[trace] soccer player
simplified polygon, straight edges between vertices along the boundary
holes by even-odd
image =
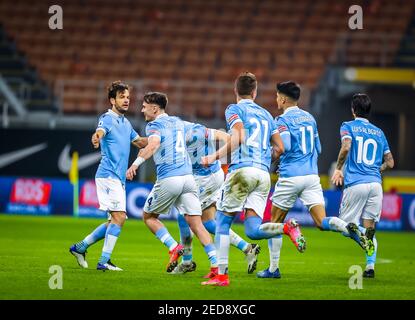
[[[350,231],[350,236],[355,236],[358,231],[365,233],[367,237],[374,242],[374,252],[371,256],[366,253],[366,267],[363,276],[369,278],[375,278],[374,266],[376,261],[377,243],[375,235],[375,225],[380,219],[383,195],[381,174],[385,171],[394,167],[394,160],[386,138],[382,130],[370,123],[368,119],[371,109],[371,101],[368,95],[359,93],[354,95],[351,102],[351,111],[355,120],[342,123],[340,131],[342,144],[338,157],[336,169],[331,180],[336,186],[345,185],[340,210],[340,218],[358,225],[362,219],[363,227]],[[342,169],[344,164],[344,176]]]
[[[283,152],[283,145],[278,131],[269,112],[264,109],[254,102],[257,94],[257,81],[254,74],[246,72],[239,75],[235,83],[235,92],[237,103],[229,105],[225,112],[226,119],[230,135],[226,144],[213,154],[202,158],[202,165],[210,164],[231,152],[231,163],[229,167],[229,172],[221,189],[221,196],[217,205],[215,242],[218,250],[218,259],[219,271],[218,275],[201,284],[207,285],[224,286],[229,286],[228,265],[229,243],[229,229],[236,215],[245,209],[245,234],[252,239],[268,239],[284,233],[288,234],[294,242],[303,241],[299,227],[295,222],[291,220],[285,224],[268,223],[268,227],[266,231],[261,224],[270,188],[270,178],[269,171],[271,160],[271,145]]]
[[[92,136],[92,143],[95,149],[101,145],[101,152],[102,158],[97,171],[95,179],[100,209],[108,212],[108,222],[100,225],[90,234],[83,240],[71,246],[69,251],[76,258],[79,265],[84,268],[88,268],[86,257],[86,252],[87,248],[101,239],[105,238],[102,254],[97,265],[98,270],[108,270],[121,271],[122,269],[114,265],[110,259],[111,255],[126,219],[126,203],[125,182],[131,143],[139,148],[143,146],[143,141],[126,118],[125,115],[129,107],[130,99],[129,86],[119,81],[114,81],[108,89],[108,98],[112,108],[100,117],[97,129]]]
[[[215,234],[216,226],[215,218],[216,210],[216,202],[218,198],[220,189],[224,181],[224,173],[218,160],[206,167],[201,165],[201,157],[213,153],[216,149],[216,141],[226,142],[228,138],[228,134],[219,130],[210,129],[200,124],[185,122],[187,129],[186,142],[190,158],[192,162],[193,175],[198,186],[200,200],[202,209],[202,220],[203,224],[210,234]],[[181,263],[174,269],[173,273],[184,273],[196,270],[196,265],[192,258],[192,234],[183,216],[179,215],[178,220],[181,238],[181,242],[184,247],[184,252]],[[257,259],[260,249],[259,244],[250,244],[244,240],[232,230],[230,230],[230,243],[239,249],[245,254],[248,264],[248,273],[252,273],[256,269]],[[207,275],[207,278],[211,278],[218,273]]]
[[[320,230],[341,232],[348,233],[347,223],[337,217],[326,217],[325,203],[318,173],[317,161],[321,148],[316,121],[312,115],[298,107],[298,101],[300,97],[300,86],[294,82],[289,81],[276,84],[277,94],[276,100],[278,109],[283,109],[283,114],[276,118],[276,124],[284,144],[284,152],[280,157],[279,179],[276,184],[272,199],[271,222],[283,222],[288,212],[294,205],[298,197],[308,209],[316,225]],[[282,237],[277,237],[269,240],[270,267],[257,273],[258,278],[280,278],[279,264],[280,252],[282,245]],[[298,250],[301,252],[305,250],[305,243],[299,243]],[[361,239],[356,239],[361,245]]]
[[[183,253],[183,245],[177,243],[170,234],[167,229],[158,218],[160,214],[168,214],[172,204],[183,214],[192,231],[200,240],[210,261],[212,272],[217,266],[216,249],[208,232],[202,224],[201,215],[201,207],[198,196],[198,189],[192,173],[192,165],[186,147],[186,132],[185,123],[178,117],[169,116],[165,111],[168,101],[166,94],[155,92],[151,92],[144,95],[142,111],[147,122],[146,131],[148,138],[148,144],[145,148],[140,150],[138,157],[127,171],[127,178],[131,180],[135,176],[137,168],[146,160],[153,156],[157,169],[157,180],[145,203],[143,217],[146,225],[169,250],[170,258],[167,268],[167,272],[172,272],[177,265],[177,261]]]

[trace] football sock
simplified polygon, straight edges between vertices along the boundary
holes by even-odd
[[[279,268],[280,250],[281,252],[282,243],[282,239],[283,241],[282,235],[278,235],[273,238],[268,239],[268,243],[270,258],[270,262],[269,271],[273,273],[274,272]]]
[[[211,220],[204,221],[203,224],[207,231],[211,234],[215,234],[216,230],[216,224],[215,220],[211,219]]]
[[[192,260],[192,241],[193,235],[191,230],[183,215],[179,214],[178,217],[178,221],[180,233],[181,242],[184,247],[184,252],[182,258],[182,263],[185,264],[190,264]]]
[[[283,223],[266,223],[262,224],[262,218],[256,216],[246,218],[244,223],[246,235],[251,239],[255,240],[268,239],[283,233],[283,229],[284,225]]]
[[[230,242],[229,230],[234,219],[234,217],[225,215],[222,211],[217,211],[216,217],[217,225],[215,236],[215,243],[217,251],[218,265],[219,268],[218,273],[223,275],[228,273],[228,261]]]
[[[346,229],[347,224],[346,222],[337,217],[327,217],[322,220],[321,228],[325,231],[332,231],[337,232],[348,233],[347,227]]]
[[[120,226],[116,224],[110,223],[106,231],[105,238],[104,246],[103,247],[102,254],[99,260],[99,263],[103,264],[107,263],[110,259],[111,255],[121,231],[121,227]]]
[[[230,244],[236,247],[242,251],[246,251],[248,247],[249,244],[238,235],[232,230],[230,229],[229,233],[230,237]],[[203,224],[209,233],[214,234],[216,229],[216,224],[215,220],[210,220],[203,222]]]
[[[375,250],[372,256],[368,256],[366,253],[366,270],[373,269],[374,269],[376,261],[376,257],[377,253],[378,245],[376,238],[376,236],[374,236],[373,241]]]
[[[100,240],[104,238],[106,233],[107,227],[106,223],[103,223],[95,229],[92,233],[85,237],[85,239],[75,244],[76,250],[81,253],[84,253],[87,249],[90,246]]]
[[[230,244],[236,247],[245,253],[248,249],[249,245],[250,244],[243,239],[231,229],[230,230],[229,232],[230,236]]]
[[[163,244],[169,248],[169,251],[173,250],[178,244],[172,237],[164,226],[158,230],[157,231],[155,235]]]
[[[215,245],[213,243],[207,244],[209,245],[204,246],[204,249],[206,253],[208,256],[211,266],[212,267],[217,267],[218,265],[216,249]]]

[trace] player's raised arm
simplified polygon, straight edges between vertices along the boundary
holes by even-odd
[[[94,134],[92,135],[91,140],[92,144],[96,150],[98,148],[100,144],[100,140],[102,139],[105,133],[102,129],[98,128]]]

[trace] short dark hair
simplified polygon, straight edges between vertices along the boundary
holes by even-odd
[[[168,103],[168,99],[166,94],[158,92],[149,92],[145,94],[143,100],[147,103],[151,104],[155,104],[159,106],[160,108],[165,109]]]
[[[108,92],[108,97],[109,101],[111,98],[116,98],[118,92],[122,93],[123,92],[126,90],[130,90],[131,89],[130,86],[118,80],[111,83],[109,87],[107,88]]]
[[[365,118],[369,116],[371,109],[371,101],[368,95],[362,93],[358,93],[353,95],[351,103],[351,106],[354,113],[357,117],[365,117]]]
[[[282,82],[277,84],[276,87],[277,92],[281,93],[295,101],[298,101],[300,97],[301,92],[301,88],[300,85],[292,81],[285,81],[287,82]]]
[[[249,72],[244,72],[240,74],[236,80],[236,86],[237,94],[240,96],[245,96],[252,95],[252,93],[257,87],[257,80],[254,74],[253,74]]]

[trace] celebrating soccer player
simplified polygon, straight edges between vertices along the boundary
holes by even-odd
[[[299,198],[309,211],[317,227],[321,230],[348,233],[347,223],[337,217],[326,217],[325,203],[318,173],[317,159],[321,151],[321,147],[315,119],[311,114],[298,107],[301,90],[299,85],[292,81],[288,81],[277,84],[276,102],[278,108],[283,110],[283,114],[276,118],[276,124],[284,144],[284,152],[280,157],[279,179],[276,184],[272,198],[271,222],[283,222],[288,212]],[[269,268],[257,273],[258,278],[280,278],[279,263],[282,241],[282,237],[269,240],[270,264]],[[305,242],[299,242],[297,247],[300,252],[305,251]],[[356,240],[361,246],[365,237]],[[367,244],[364,242],[365,249]]]
[[[201,218],[202,213],[198,195],[198,189],[192,173],[192,165],[186,147],[186,132],[185,123],[178,117],[169,116],[165,111],[168,101],[165,93],[151,92],[144,96],[142,111],[147,122],[146,131],[148,138],[148,145],[140,151],[138,157],[127,171],[127,178],[131,180],[135,176],[137,168],[146,160],[153,156],[157,169],[157,180],[145,203],[143,217],[146,225],[169,250],[170,258],[167,268],[167,272],[172,272],[177,265],[179,257],[183,254],[183,245],[177,243],[170,234],[167,229],[158,218],[160,214],[167,214],[172,206],[176,207],[180,213],[184,214],[185,218],[191,229],[201,242],[210,261],[212,273],[217,267],[216,249],[208,232],[203,225]]]
[[[219,196],[221,187],[224,181],[224,173],[218,160],[206,167],[201,165],[201,157],[213,153],[216,149],[216,141],[226,142],[228,138],[228,134],[219,130],[210,129],[200,124],[185,122],[187,129],[186,142],[190,158],[192,162],[193,174],[199,190],[199,197],[202,208],[202,222],[209,233],[215,234],[216,226],[215,216],[216,212],[216,202]],[[179,215],[178,220],[181,238],[181,242],[184,246],[184,253],[181,262],[172,273],[184,273],[194,271],[196,267],[195,263],[192,259],[192,234],[183,216]],[[259,244],[251,244],[247,242],[232,230],[230,230],[230,243],[236,247],[244,253],[248,263],[248,273],[252,273],[256,269],[257,259],[260,249]],[[209,274],[205,278],[211,278],[217,274],[217,269],[215,272]]]
[[[344,189],[340,211],[340,218],[357,226],[362,219],[363,225],[349,230],[350,237],[358,237],[363,233],[374,243],[374,253],[370,255],[366,254],[366,268],[363,277],[374,278],[375,274],[374,270],[377,250],[377,241],[375,235],[375,225],[379,221],[381,213],[383,196],[381,175],[385,170],[393,168],[394,160],[386,138],[382,130],[370,123],[367,119],[371,110],[371,101],[367,95],[358,93],[352,97],[351,108],[354,120],[342,124],[340,131],[342,144],[338,157],[336,169],[332,177],[332,182],[336,185],[344,185]],[[344,164],[344,175],[342,170]]]
[[[84,268],[88,267],[86,259],[86,251],[89,246],[104,238],[105,242],[103,248],[102,253],[97,266],[98,270],[108,270],[121,271],[122,269],[117,267],[111,262],[110,258],[126,218],[126,203],[125,182],[131,143],[140,148],[144,145],[142,139],[132,127],[129,121],[125,118],[125,114],[128,110],[130,101],[129,86],[119,81],[114,81],[108,89],[108,98],[112,108],[100,117],[97,129],[92,136],[92,143],[95,149],[101,146],[101,152],[102,158],[97,171],[95,179],[100,209],[108,212],[108,222],[100,225],[90,234],[83,240],[71,246],[70,253],[75,256],[79,265]]]
[[[218,250],[218,256],[219,274],[203,284],[208,285],[225,286],[229,285],[228,266],[228,260],[230,240],[229,229],[236,215],[245,209],[245,231],[247,236],[252,239],[268,239],[286,233],[295,241],[299,241],[299,226],[292,221],[285,224],[281,223],[269,223],[266,231],[261,224],[271,185],[269,171],[271,160],[271,143],[279,152],[283,152],[283,143],[270,113],[254,102],[257,94],[257,81],[255,76],[248,72],[240,74],[235,83],[235,92],[237,103],[229,105],[225,112],[226,119],[230,134],[227,143],[215,153],[202,158],[202,165],[208,165],[231,152],[231,163],[229,167],[229,172],[221,189],[221,196],[217,206],[215,242]]]

